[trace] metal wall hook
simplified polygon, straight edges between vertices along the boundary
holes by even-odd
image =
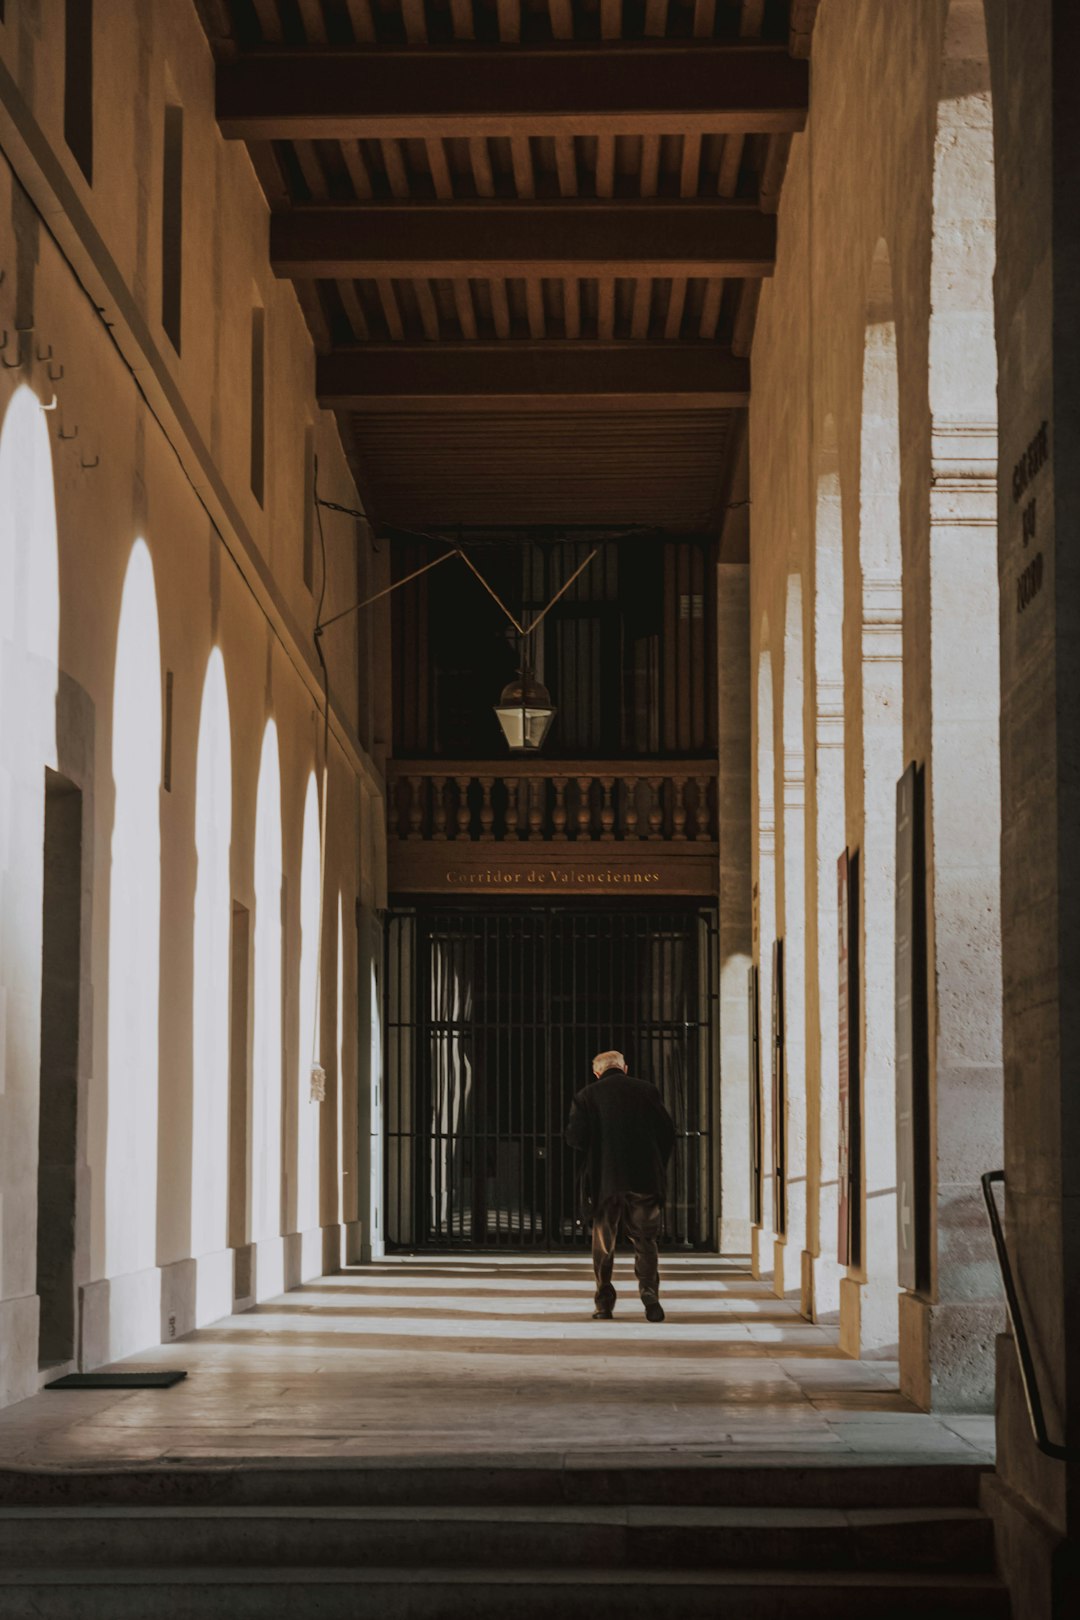
[[[62,363],[57,362],[57,368],[54,373],[53,364],[50,362],[47,367],[47,375],[50,381],[55,383],[63,379],[65,373],[65,369]]]
[[[0,355],[0,361],[5,369],[21,369],[24,362],[20,359],[10,361],[2,355]]]
[[[62,425],[58,431],[58,438],[62,440],[73,440],[78,437],[79,429],[77,425],[70,433],[65,432]]]
[[[40,345],[36,347],[36,351],[37,359],[41,364],[53,359],[53,349],[50,343],[43,354]]]
[[[40,404],[40,410],[47,412],[56,411],[58,403],[56,394],[53,392],[51,400],[48,404]]]
[[[80,466],[85,470],[93,470],[100,464],[100,454],[97,454],[92,461],[88,461],[80,455]]]

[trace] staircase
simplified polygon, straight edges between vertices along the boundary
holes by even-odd
[[[995,1576],[991,1523],[977,1508],[980,1468],[961,1464],[819,1464],[811,1459],[623,1467],[569,1464],[557,1455],[513,1466],[418,1466],[415,1462],[281,1467],[180,1466],[79,1474],[0,1471],[0,1618],[13,1620],[277,1620],[569,1620],[688,1620],[729,1615],[735,1620],[944,1620],[962,1616],[1009,1620],[1008,1594]]]

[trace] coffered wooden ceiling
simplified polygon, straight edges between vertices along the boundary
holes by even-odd
[[[732,449],[749,395],[749,352],[761,281],[774,267],[777,207],[792,134],[806,122],[809,42],[818,0],[197,0],[218,63],[217,112],[223,134],[246,142],[272,211],[270,245],[275,272],[293,280],[317,345],[319,398],[336,411],[365,502],[378,522],[421,527],[609,523],[715,533],[732,487]]]

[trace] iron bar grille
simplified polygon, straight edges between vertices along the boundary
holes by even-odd
[[[385,1023],[386,1046],[384,1228],[390,1249],[454,1249],[565,1250],[585,1243],[576,1192],[577,1157],[562,1139],[573,1095],[589,1081],[591,1056],[612,1046],[626,1053],[631,1072],[656,1083],[676,1124],[677,1142],[669,1179],[666,1238],[675,1247],[712,1248],[717,1156],[713,1118],[718,1046],[717,924],[715,910],[694,905],[649,909],[527,907],[447,908],[421,905],[388,915]]]

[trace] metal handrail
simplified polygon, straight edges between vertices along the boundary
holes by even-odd
[[[981,1182],[1004,1289],[1007,1311],[1016,1349],[1023,1388],[1035,1443],[1040,1452],[1056,1460],[1068,1460],[1069,1449],[1054,1442],[1049,1438],[1033,1359],[1006,1244],[1000,1213],[992,1188],[995,1183],[1005,1184],[1004,1169],[982,1174]]]

